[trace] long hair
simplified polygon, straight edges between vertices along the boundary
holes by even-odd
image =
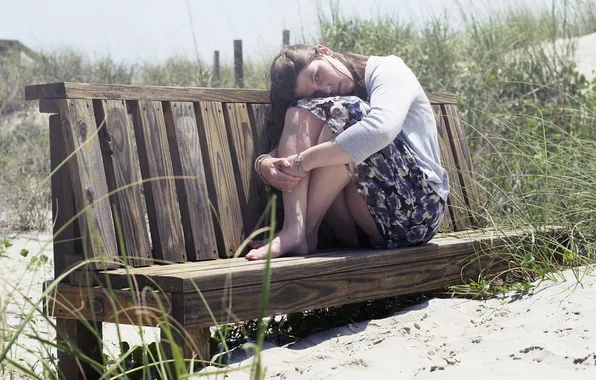
[[[315,47],[298,44],[284,47],[274,59],[270,71],[270,99],[271,107],[270,124],[268,128],[268,135],[271,148],[279,143],[284,124],[285,114],[290,104],[298,98],[296,91],[298,74],[312,62],[317,59],[326,59],[324,55],[319,53]],[[346,66],[355,85],[351,95],[355,95],[367,101],[367,94],[364,82],[364,74],[367,56],[347,52],[341,53],[334,52],[332,56]]]

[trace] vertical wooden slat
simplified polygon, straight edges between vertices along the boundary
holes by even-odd
[[[153,246],[153,258],[170,262],[186,262],[186,254],[179,207],[176,197],[175,183],[164,118],[161,102],[140,100],[129,103],[133,111],[133,122],[138,150],[142,176],[143,176],[147,210]]]
[[[89,364],[89,359],[101,364],[103,347],[101,338],[103,330],[101,322],[89,321],[97,336],[82,321],[71,319],[56,318],[56,344],[65,347],[73,352],[79,349],[79,354],[71,355],[61,350],[57,350],[58,366],[58,373],[60,379],[86,380],[99,379],[102,375],[99,370]],[[81,359],[81,355],[86,355],[88,359]]]
[[[441,157],[441,162],[443,167],[447,170],[447,159],[446,154],[448,147],[446,140],[442,137],[440,125],[443,121],[441,113],[439,106],[433,106],[434,115],[437,123],[438,139]],[[449,232],[454,231],[453,221],[450,210],[451,206],[450,204],[451,200],[449,198],[445,210],[445,214],[440,228],[440,232]],[[452,178],[449,178],[450,183]]]
[[[76,207],[77,211],[87,208],[85,213],[78,218],[80,228],[84,241],[84,249],[87,257],[100,258],[106,262],[91,263],[90,268],[114,268],[117,257],[117,247],[111,209],[107,195],[108,190],[97,131],[97,127],[91,100],[70,99],[59,101],[59,106],[67,155],[76,150],[76,154],[68,160]]]
[[[459,112],[456,105],[444,105],[445,115],[448,121],[448,131],[458,170],[463,188],[464,196],[470,212],[470,218],[473,225],[479,226],[480,214],[480,203],[478,187],[474,177],[473,168],[465,135]]]
[[[449,220],[449,216],[451,220],[450,230],[457,231],[464,229],[466,220],[462,216],[467,216],[465,209],[465,203],[463,197],[459,180],[454,162],[453,156],[447,133],[442,111],[439,105],[434,105],[433,109],[437,123],[438,137],[441,153],[442,166],[448,171],[450,190],[450,194],[447,202],[449,215],[445,216],[443,223],[445,223]],[[445,224],[441,230],[448,228]]]
[[[230,142],[230,148],[234,169],[237,174],[236,178],[244,222],[247,232],[251,232],[255,230],[267,203],[267,194],[262,191],[261,180],[258,175],[254,170],[253,164],[258,155],[258,147],[254,135],[254,129],[250,120],[246,104],[242,103],[229,103],[225,105],[224,111],[226,123],[226,127]]]
[[[164,112],[174,172],[176,176],[186,177],[177,181],[177,188],[186,245],[187,258],[194,261],[214,259],[218,258],[215,231],[207,188],[206,180],[193,102],[172,102],[164,104]]]
[[[211,179],[208,183],[210,197],[212,202],[216,207],[216,217],[219,223],[220,232],[224,251],[219,254],[223,257],[230,256],[234,254],[245,236],[244,226],[238,196],[236,182],[234,176],[224,118],[221,103],[215,102],[203,102],[196,104],[195,108],[199,125],[199,131],[201,142],[201,147],[204,154],[206,176]]]
[[[141,185],[136,161],[133,157],[136,153],[133,149],[125,102],[121,100],[95,100],[94,104],[95,114],[98,125],[105,124],[99,133],[107,181],[110,192],[119,190],[111,196],[111,201],[114,206],[115,217],[119,219],[122,237],[124,241],[124,247],[119,247],[121,252],[127,256],[130,264],[136,267],[150,265],[153,261],[146,225],[140,190]]]
[[[444,141],[446,150],[446,157],[448,161],[447,169],[449,173],[450,181],[450,196],[449,194],[450,202],[452,207],[450,211],[453,219],[455,230],[458,231],[466,229],[470,226],[470,222],[462,186],[457,167],[455,156],[448,131],[449,127],[447,124],[448,121],[445,117],[445,111],[442,104],[440,109],[442,120],[440,124],[440,133],[441,137]]]
[[[68,165],[64,164],[54,174],[51,179],[51,186],[52,220],[54,221],[53,230],[54,274],[55,278],[61,275],[67,267],[67,256],[74,254],[74,224],[76,221],[71,220],[74,215],[74,201]],[[49,116],[50,132],[50,150],[51,170],[54,171],[66,158],[66,149],[62,131],[61,117],[57,114]]]
[[[268,153],[270,148],[267,136],[267,128],[269,123],[270,105],[266,104],[251,104],[249,110],[249,116],[255,141],[255,148],[258,154]]]

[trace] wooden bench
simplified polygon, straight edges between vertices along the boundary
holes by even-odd
[[[265,262],[248,262],[243,258],[231,258],[248,235],[258,227],[270,195],[252,168],[257,155],[267,151],[268,92],[260,90],[153,87],[67,83],[27,86],[26,100],[40,100],[40,112],[49,113],[52,170],[52,201],[55,224],[54,255],[56,278],[85,258],[98,259],[64,278],[47,302],[47,313],[56,317],[59,343],[71,342],[93,359],[101,353],[101,321],[155,326],[165,317],[154,311],[164,304],[167,315],[181,325],[194,344],[183,344],[182,334],[174,339],[184,347],[186,355],[208,359],[209,326],[215,325],[203,302],[205,298],[219,324],[257,318]],[[289,313],[443,288],[476,276],[489,262],[478,258],[480,252],[490,251],[519,236],[518,232],[500,233],[481,227],[478,191],[454,94],[428,93],[435,113],[443,162],[450,175],[451,193],[441,235],[425,246],[390,250],[333,250],[302,257],[286,257],[273,260],[267,314]],[[70,380],[82,371],[93,377],[93,368],[79,365],[74,358],[60,352],[59,368]],[[95,332],[87,328],[83,320],[89,321]],[[142,293],[144,286],[156,291]]]

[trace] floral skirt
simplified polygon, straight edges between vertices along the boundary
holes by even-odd
[[[388,248],[400,247],[423,244],[429,241],[437,232],[445,212],[445,202],[431,187],[416,162],[410,149],[399,135],[392,143],[370,156],[358,165],[346,165],[359,193],[365,200],[371,215]],[[291,106],[305,109],[311,112],[337,135],[363,118],[370,110],[370,106],[358,97],[352,96],[325,98],[309,98],[296,101]]]

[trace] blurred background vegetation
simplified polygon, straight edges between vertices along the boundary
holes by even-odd
[[[577,0],[567,2],[563,8],[526,9],[518,8],[481,14],[460,10],[463,27],[454,30],[447,14],[433,18],[420,27],[391,18],[362,19],[343,16],[338,5],[319,17],[318,36],[311,41],[293,41],[312,44],[319,42],[339,51],[351,51],[369,55],[397,54],[413,69],[426,91],[446,91],[457,93],[460,110],[467,121],[466,130],[489,221],[497,225],[529,225],[537,227],[550,223],[564,226],[574,232],[573,237],[593,244],[596,234],[596,159],[595,138],[596,82],[577,72],[574,60],[576,37],[591,33],[596,29],[596,3]],[[30,84],[65,81],[151,85],[192,86],[210,87],[214,84],[213,67],[201,60],[178,56],[159,62],[124,64],[107,57],[91,59],[76,51],[66,49],[41,53],[37,61],[4,56],[0,64],[0,187],[1,226],[5,229],[43,229],[49,226],[49,183],[37,186],[49,172],[48,132],[45,116],[37,114],[35,102],[24,102],[24,87]],[[245,88],[266,88],[270,60],[252,61],[249,56],[244,65]],[[233,87],[233,65],[221,67],[221,87]]]

